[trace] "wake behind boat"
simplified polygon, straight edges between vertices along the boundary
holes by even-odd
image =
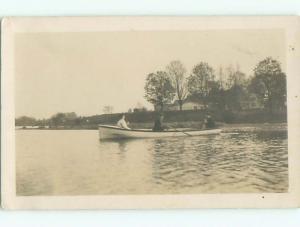
[[[191,129],[183,130],[179,129],[175,129],[157,132],[151,130],[143,129],[124,129],[116,126],[106,125],[99,125],[99,135],[101,140],[106,139],[120,139],[141,138],[152,138],[173,137],[178,137],[197,136],[206,135],[219,134],[221,131],[221,129],[204,129],[206,130]]]

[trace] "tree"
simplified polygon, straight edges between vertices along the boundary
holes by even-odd
[[[77,118],[77,114],[74,112],[68,112],[70,113],[65,113],[65,116],[66,120],[75,120]]]
[[[69,126],[73,127],[73,126],[77,125],[80,120],[78,122],[78,119],[80,119],[75,112],[69,112],[65,113],[58,113],[54,115],[50,118],[50,122],[51,126],[56,126],[54,127],[61,126]]]
[[[225,91],[225,102],[228,109],[237,111],[241,110],[242,106],[241,103],[243,99],[244,99],[246,95],[246,91],[242,86],[238,84],[234,84],[231,88]]]
[[[18,126],[33,126],[37,124],[37,120],[34,118],[32,117],[22,116],[20,117],[15,119],[15,125]]]
[[[181,109],[182,111],[182,106],[187,95],[187,89],[185,76],[186,72],[186,70],[183,65],[180,61],[172,61],[167,67],[167,71],[172,81],[173,86],[175,89],[176,95],[178,102],[180,111]]]
[[[192,73],[188,78],[188,90],[191,95],[196,96],[200,99],[202,99],[205,103],[206,101],[210,91],[215,84],[213,83],[215,78],[214,72],[212,68],[207,63],[203,62],[202,62],[198,64],[193,68]]]
[[[272,112],[276,109],[280,109],[281,110],[285,108],[286,96],[286,75],[282,70],[280,64],[277,60],[268,57],[258,63],[254,70],[254,75],[249,86],[249,89],[260,97],[260,99],[264,101],[266,107]]]
[[[40,119],[36,121],[36,125],[41,126],[41,127],[49,125],[49,121],[51,120],[47,119],[43,118],[44,119]]]
[[[209,86],[210,86],[211,90],[210,88],[209,94],[207,98],[207,101],[211,104],[216,108],[221,109],[219,110],[224,110],[225,106],[225,91],[221,85],[221,82],[219,81],[211,81]]]
[[[218,72],[218,79],[220,87],[220,89],[223,89],[223,91],[226,87],[226,78],[225,78],[226,76],[223,71],[223,67],[221,66],[220,65]]]
[[[55,127],[64,125],[65,121],[66,121],[65,116],[65,114],[63,113],[58,113],[54,115],[53,115],[50,120],[52,126],[53,124]]]
[[[153,104],[155,106],[160,106],[161,111],[163,111],[164,104],[170,103],[173,99],[175,95],[175,90],[173,86],[172,87],[172,82],[170,78],[166,72],[162,71],[158,71],[155,73],[149,73],[146,79],[145,90],[145,96],[146,100]]]
[[[226,85],[227,89],[230,89],[235,86],[239,86],[244,87],[246,82],[246,77],[245,73],[241,72],[238,64],[235,70],[232,66],[233,65],[231,65],[227,67],[227,80]]]

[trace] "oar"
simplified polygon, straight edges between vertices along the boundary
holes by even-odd
[[[179,132],[183,133],[188,136],[192,136],[192,135],[181,130],[179,130],[175,128],[173,128],[174,130]]]

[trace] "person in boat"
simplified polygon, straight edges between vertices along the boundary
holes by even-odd
[[[212,115],[207,114],[204,120],[204,128],[207,129],[215,128],[215,123],[212,117],[210,116]]]
[[[117,126],[121,128],[130,130],[131,128],[128,127],[129,122],[126,122],[126,118],[124,114],[123,114],[121,119],[117,122]]]
[[[154,126],[152,130],[156,132],[164,131],[163,122],[164,117],[162,113],[160,113],[156,119],[154,123]]]

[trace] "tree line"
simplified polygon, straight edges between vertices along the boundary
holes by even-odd
[[[239,65],[235,68],[230,66],[225,69],[221,67],[216,71],[207,62],[200,62],[194,66],[187,77],[187,71],[183,64],[179,61],[173,61],[168,64],[164,71],[158,71],[147,75],[145,86],[145,99],[155,106],[160,106],[160,109],[163,111],[165,105],[171,103],[176,100],[181,111],[184,103],[188,98],[201,102],[205,105],[209,104],[221,110],[226,110],[237,111],[242,109],[242,101],[254,95],[258,102],[267,110],[271,112],[281,111],[286,108],[286,76],[281,67],[280,63],[271,57],[268,57],[257,63],[253,70],[253,75],[248,76],[240,70]]]
[[[15,123],[16,126],[39,126],[43,127],[44,126],[57,127],[62,125],[66,125],[71,126],[78,125],[82,123],[83,117],[77,116],[78,115],[74,112],[70,112],[68,113],[57,113],[47,119],[38,119],[31,117],[26,116],[22,116],[18,118],[16,118]]]
[[[271,57],[268,57],[257,63],[253,70],[253,75],[248,76],[240,70],[239,66],[229,66],[225,68],[220,67],[218,70],[214,70],[207,62],[201,62],[195,65],[189,74],[183,64],[179,61],[173,61],[168,64],[164,71],[158,71],[147,75],[145,86],[145,97],[147,101],[164,109],[164,105],[172,103],[176,100],[181,111],[183,105],[188,98],[201,102],[208,106],[212,106],[216,109],[221,111],[228,110],[234,112],[242,109],[242,101],[254,95],[261,104],[263,108],[271,113],[282,112],[286,112],[286,76],[281,67],[279,62]],[[64,125],[72,127],[74,126],[90,124],[96,120],[92,117],[84,117],[78,116],[73,112],[68,113],[57,113],[47,119],[37,119],[30,117],[24,116],[17,118],[15,122],[16,126],[45,126],[56,127]],[[112,107],[105,107],[106,113],[112,113]]]

